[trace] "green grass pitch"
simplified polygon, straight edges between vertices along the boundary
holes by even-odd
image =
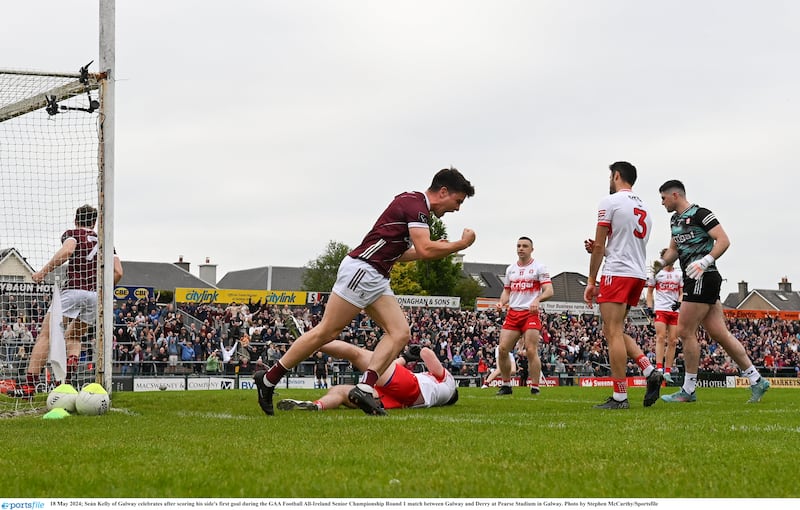
[[[266,418],[257,406],[254,390],[135,393],[118,392],[113,395],[113,410],[101,417],[72,416],[62,420],[42,420],[39,415],[0,419],[2,491],[5,498],[103,498],[597,498],[779,498],[800,496],[796,465],[797,447],[800,442],[800,393],[792,389],[771,389],[760,404],[745,404],[750,392],[745,389],[699,389],[696,404],[668,404],[660,401],[650,408],[642,408],[643,389],[631,389],[631,410],[609,411],[591,409],[610,394],[608,389],[561,387],[544,389],[538,398],[519,387],[511,397],[494,397],[495,389],[461,388],[459,403],[447,408],[390,411],[388,418],[368,417],[358,410],[276,412],[276,417]],[[325,390],[279,389],[279,398],[313,399]]]

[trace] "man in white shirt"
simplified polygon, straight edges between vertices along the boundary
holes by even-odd
[[[640,198],[633,193],[632,187],[637,178],[637,170],[631,163],[621,161],[610,164],[610,194],[599,203],[595,238],[585,241],[585,247],[591,254],[589,273],[583,300],[591,307],[596,298],[603,322],[603,331],[608,347],[614,393],[603,403],[594,407],[604,409],[629,409],[626,373],[627,357],[633,358],[647,379],[647,389],[644,400],[644,406],[649,407],[658,399],[663,377],[652,365],[635,341],[623,331],[629,306],[637,305],[646,281],[646,246],[650,235],[651,223],[647,208]],[[602,278],[598,289],[597,277],[604,258]]]

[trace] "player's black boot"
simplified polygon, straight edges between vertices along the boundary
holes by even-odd
[[[254,381],[257,389],[259,405],[264,413],[270,416],[274,415],[273,401],[274,387],[272,386],[268,386],[264,381],[264,377],[267,371],[261,370],[253,374]]]

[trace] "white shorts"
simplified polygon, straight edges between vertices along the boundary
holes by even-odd
[[[360,308],[365,308],[373,303],[383,295],[394,295],[391,289],[389,279],[385,277],[376,269],[365,261],[347,256],[343,260],[338,269],[337,280],[333,287],[332,291],[348,302]]]
[[[438,382],[435,377],[428,372],[418,373],[414,374],[419,383],[420,391],[424,399],[424,404],[414,407],[430,407],[443,406],[449,402],[454,395],[457,389],[457,384],[454,378],[450,372],[446,370],[444,379]]]
[[[61,290],[61,298],[62,312],[63,316],[73,319],[77,318],[81,321],[87,324],[95,324],[97,313],[97,293],[93,291],[82,290],[78,289]]]
[[[509,352],[509,359],[512,365],[512,370],[516,367],[515,358],[513,352]],[[499,344],[495,349],[495,354],[496,366],[500,367],[498,363],[497,365],[497,360],[498,360],[500,356],[499,349]]]

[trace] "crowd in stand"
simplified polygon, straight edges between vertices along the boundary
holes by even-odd
[[[121,372],[130,374],[197,373],[250,373],[257,362],[270,365],[279,360],[301,329],[312,328],[318,323],[324,310],[322,305],[307,307],[276,306],[253,303],[182,305],[176,310],[172,305],[160,306],[153,301],[140,300],[136,302],[122,302],[115,306],[115,359]],[[496,310],[469,311],[444,308],[409,308],[407,313],[411,330],[411,343],[430,346],[452,372],[460,375],[483,376],[495,366],[495,355],[502,319]],[[562,314],[544,314],[541,350],[543,375],[562,378],[568,384],[575,375],[608,376],[608,356],[598,316]],[[765,374],[800,375],[800,322],[765,318],[729,320],[729,328],[745,346],[750,357]],[[701,339],[701,371],[736,375],[738,369],[716,342],[703,335]],[[340,338],[372,350],[381,336],[381,330],[363,313],[342,331]],[[654,330],[651,324],[637,325],[629,323],[626,330],[652,359],[655,353]],[[331,372],[347,370],[346,362],[330,359]],[[679,344],[675,368],[681,372],[683,359]],[[629,375],[638,375],[638,370],[632,360],[629,364]],[[522,371],[528,363],[523,359],[518,365]],[[523,358],[525,353],[517,352],[518,358]]]
[[[131,375],[202,373],[250,373],[258,361],[271,365],[280,359],[301,329],[315,327],[325,310],[321,304],[305,307],[293,307],[248,303],[188,305],[161,305],[151,300],[116,301],[114,312],[114,359],[116,372]],[[500,314],[494,309],[476,311],[442,308],[409,308],[407,313],[411,331],[410,343],[430,346],[450,370],[459,375],[484,376],[495,367],[495,351],[502,322]],[[544,374],[571,382],[573,376],[608,376],[608,355],[597,316],[562,314],[543,314],[543,329],[540,355]],[[743,343],[754,364],[766,375],[800,375],[800,322],[765,317],[761,319],[728,319],[728,328]],[[22,368],[38,331],[31,319],[41,318],[37,311],[3,304],[0,337],[0,358]],[[737,367],[715,341],[701,335],[701,371],[730,374],[737,374]],[[382,331],[363,313],[350,323],[341,334],[341,339],[372,349],[377,343]],[[654,330],[652,326],[629,323],[626,330],[650,357],[654,357]],[[329,360],[329,374],[349,371],[347,361]],[[683,360],[679,345],[675,368],[681,372]],[[629,364],[629,375],[639,374],[632,360]],[[298,368],[309,376],[311,368],[308,364]],[[523,360],[517,365],[523,370],[527,363]],[[523,358],[525,353],[517,352],[517,358]]]

